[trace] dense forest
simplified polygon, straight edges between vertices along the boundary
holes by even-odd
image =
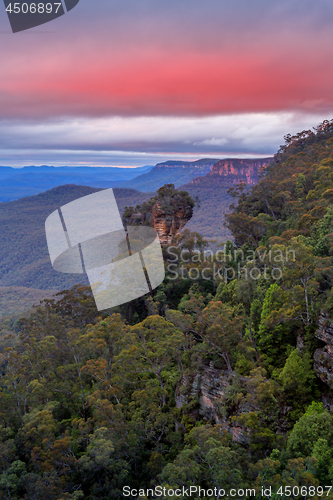
[[[89,289],[81,285],[62,292],[54,299],[48,299],[28,317],[1,325],[0,450],[0,499],[37,500],[148,498],[189,498],[189,486],[200,486],[203,491],[191,495],[192,499],[226,498],[230,490],[236,491],[232,498],[251,498],[253,488],[257,497],[269,499],[332,499],[333,463],[333,301],[332,285],[333,265],[333,121],[326,121],[313,130],[285,137],[286,143],[282,146],[256,186],[248,194],[240,184],[233,192],[235,203],[226,221],[234,239],[213,252],[204,237],[184,229],[172,245],[163,249],[166,271],[166,279],[153,293],[117,308],[98,313]],[[180,496],[160,495],[158,487],[177,490]]]

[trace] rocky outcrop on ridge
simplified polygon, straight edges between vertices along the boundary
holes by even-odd
[[[123,217],[123,221],[125,225],[148,225],[154,228],[158,232],[161,245],[171,245],[175,237],[179,232],[191,218],[193,213],[194,201],[187,192],[175,190],[173,183],[164,186],[158,190],[158,195],[153,198],[148,202],[136,207],[136,210],[132,207],[126,208]]]
[[[190,182],[190,183],[198,186],[207,187],[210,185],[222,184],[231,186],[236,184],[242,182],[250,186],[256,184],[258,180],[260,172],[273,160],[273,157],[266,157],[268,158],[252,159],[223,159],[214,164],[210,172],[209,172],[203,177],[197,177]]]

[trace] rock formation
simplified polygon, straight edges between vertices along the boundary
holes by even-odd
[[[123,216],[123,221],[125,225],[148,225],[152,227],[158,232],[161,244],[166,245],[172,244],[174,238],[191,218],[193,213],[194,201],[187,192],[175,190],[173,183],[164,186],[158,190],[157,195],[148,202],[136,207],[136,210],[131,207],[126,209]]]
[[[237,417],[242,414],[259,410],[259,406],[256,403],[256,398],[246,397],[242,394],[238,401],[233,408],[232,415],[226,413],[227,402],[230,395],[230,390],[232,386],[237,380],[242,384],[244,392],[249,394],[253,391],[250,377],[238,377],[235,372],[229,372],[209,366],[204,368],[201,372],[196,374],[194,378],[184,375],[176,390],[175,398],[177,409],[188,403],[195,397],[199,404],[199,414],[203,420],[220,425],[231,434],[233,440],[241,444],[247,444],[249,440],[249,430],[238,424],[237,419],[229,418],[232,416]]]
[[[152,212],[152,227],[158,232],[161,244],[164,245],[169,245],[173,243],[174,238],[190,219],[191,219],[193,211],[191,206],[183,206],[170,215],[165,212],[161,207],[158,202],[153,205]]]
[[[204,187],[211,185],[221,184],[231,186],[241,182],[243,182],[250,186],[256,184],[258,180],[259,173],[273,160],[272,156],[267,158],[253,159],[228,159],[220,160],[214,164],[210,172],[203,177],[197,177],[191,181],[191,184],[198,185]]]
[[[328,317],[324,314],[322,314],[319,319],[319,327],[316,333],[316,338],[317,338],[325,343],[325,346],[316,350],[314,354],[314,370],[317,376],[325,383],[331,388],[333,388],[333,324]]]

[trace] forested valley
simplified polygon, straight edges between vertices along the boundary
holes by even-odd
[[[204,489],[256,488],[256,497],[271,499],[300,498],[333,499],[333,492],[328,488],[333,482],[333,224],[333,121],[325,121],[315,129],[284,137],[286,141],[249,193],[242,184],[232,191],[234,205],[226,219],[234,240],[212,252],[209,243],[197,233],[184,230],[176,237],[172,249],[163,247],[166,275],[164,282],[151,294],[114,309],[97,312],[89,287],[77,286],[45,301],[28,316],[20,319],[7,317],[1,322],[0,441],[0,498],[15,500],[101,500],[122,498],[125,485],[137,490],[161,486],[173,489],[199,485]],[[126,498],[159,498],[143,494]],[[262,488],[273,490],[271,494],[261,494]],[[191,498],[214,498],[208,494]]]

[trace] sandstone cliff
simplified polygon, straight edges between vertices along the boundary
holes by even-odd
[[[197,400],[199,407],[193,411],[198,411],[199,417],[207,422],[220,425],[229,432],[234,441],[244,445],[249,444],[250,432],[247,426],[241,423],[241,417],[248,414],[250,412],[257,413],[262,410],[261,405],[263,398],[258,395],[258,388],[260,384],[266,385],[268,380],[264,378],[259,370],[251,377],[243,377],[239,376],[234,372],[230,372],[214,368],[211,361],[210,366],[204,367],[199,373],[193,374],[184,374],[178,385],[176,390],[175,399],[177,408],[181,408],[185,405],[190,404],[192,400]],[[285,430],[281,428],[281,433]],[[198,416],[193,415],[196,419]]]
[[[152,227],[158,232],[160,241],[162,245],[169,245],[173,243],[174,238],[190,219],[191,219],[193,211],[190,205],[178,207],[171,215],[166,213],[161,207],[160,203],[156,202],[153,206],[152,211]]]
[[[314,354],[314,370],[318,377],[332,389],[333,387],[333,325],[329,318],[326,315],[322,314],[319,319],[319,327],[315,334],[317,338],[325,343],[325,346],[316,350]]]
[[[212,166],[212,170],[203,177],[197,177],[191,181],[191,184],[198,186],[207,187],[210,185],[222,184],[226,186],[231,186],[244,181],[247,185],[252,186],[258,182],[259,173],[273,160],[273,156],[268,158],[252,159],[228,159],[220,160]]]
[[[174,238],[191,218],[193,213],[194,201],[186,192],[176,190],[173,184],[168,184],[159,189],[156,196],[147,202],[133,209],[133,207],[126,208],[123,217],[123,221],[125,225],[148,225],[152,227],[158,232],[160,241],[162,245],[169,245],[173,243]]]
[[[206,238],[215,240],[220,243],[230,240],[234,237],[224,225],[225,220],[224,215],[228,213],[230,204],[235,203],[235,200],[228,191],[232,187],[241,181],[245,182],[247,186],[252,187],[258,180],[258,175],[261,169],[266,167],[274,158],[262,158],[260,159],[226,159],[217,161],[212,168],[210,172],[203,177],[197,177],[190,182],[181,186],[179,189],[186,190],[193,198],[197,196],[200,200],[200,210],[196,210],[191,220],[187,226],[189,230],[198,232]]]

